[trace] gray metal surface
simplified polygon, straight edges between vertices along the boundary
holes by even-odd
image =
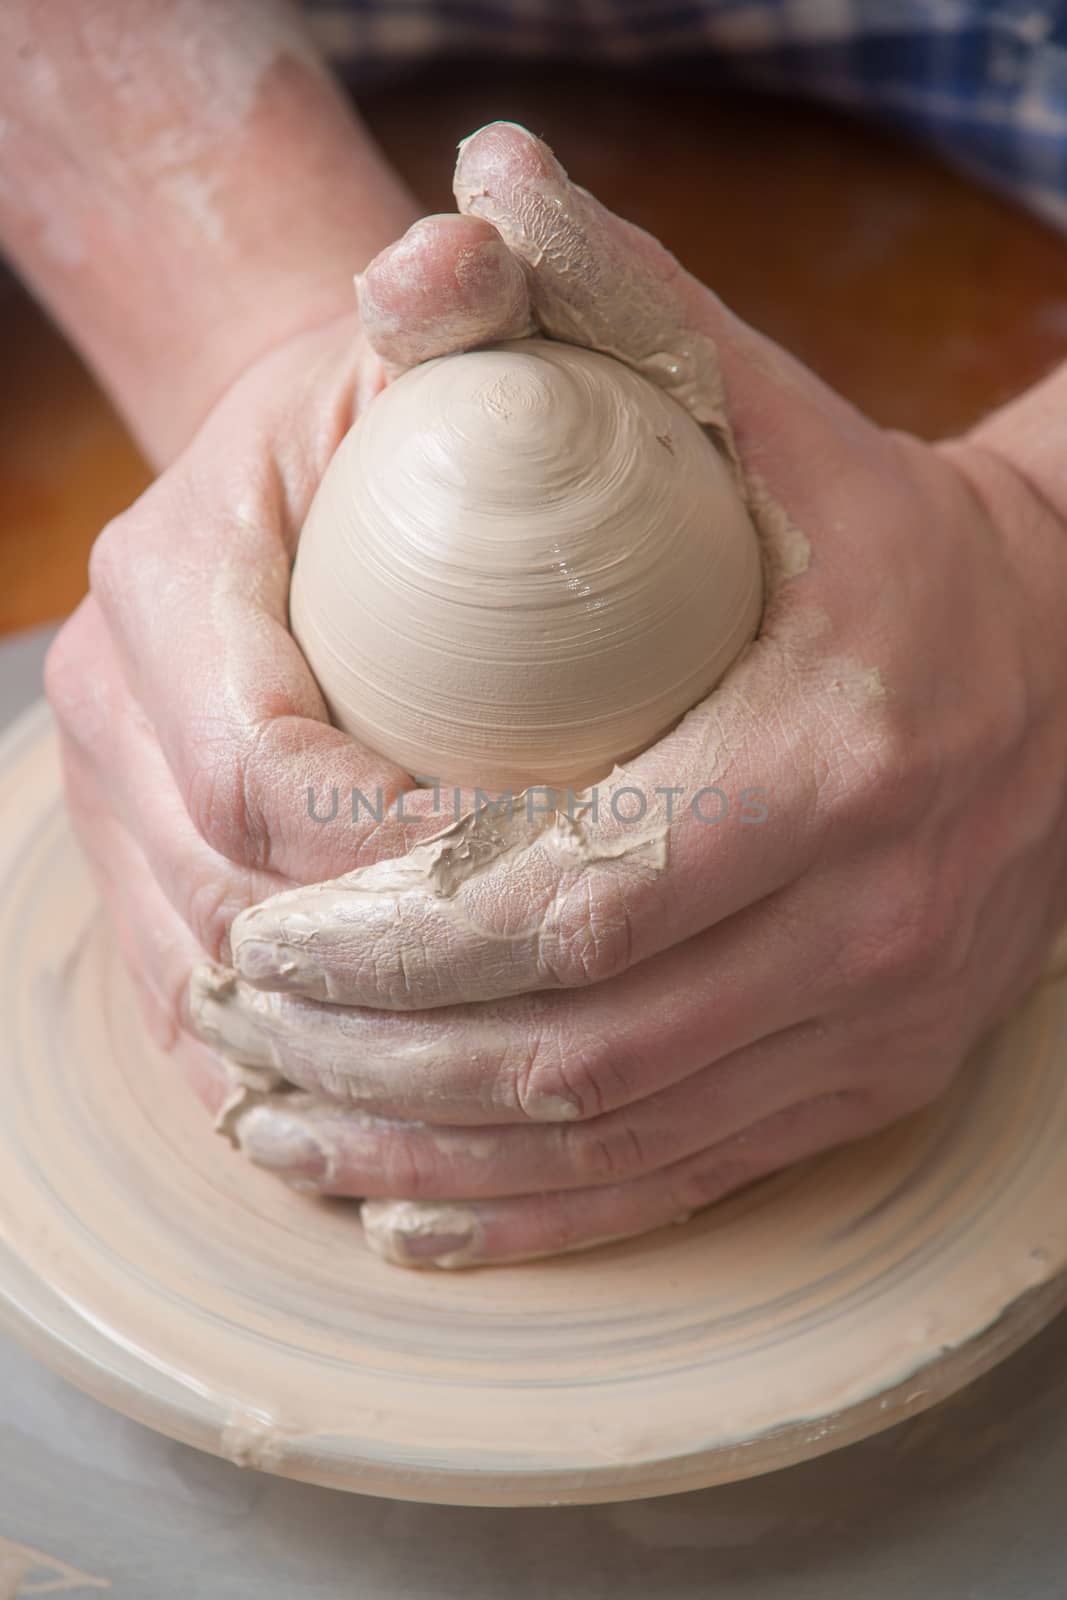
[[[375,1600],[683,1600],[903,1600],[1065,1600],[1067,1588],[1067,1318],[1062,1317],[1024,1350],[952,1401],[883,1435],[786,1472],[702,1493],[609,1507],[486,1511],[418,1506],[337,1494],[248,1472],[164,1439],[104,1409],[43,1369],[19,1348],[0,1343],[0,1600],[37,1594],[107,1592],[118,1600],[325,1600],[348,1595]],[[5,720],[38,692],[45,631],[0,645],[0,719]]]

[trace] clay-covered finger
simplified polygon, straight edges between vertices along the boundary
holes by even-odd
[[[631,365],[672,394],[703,423],[723,425],[724,407],[717,352],[708,327],[697,322],[686,278],[672,256],[650,236],[617,217],[571,180],[546,144],[518,125],[497,121],[462,142],[455,170],[454,190],[460,213],[489,222],[527,270],[530,298],[537,323],[548,336],[597,349]]]
[[[558,1125],[472,1128],[384,1119],[301,1094],[276,1096],[250,1108],[234,1125],[243,1152],[258,1164],[327,1195],[421,1200],[477,1200],[633,1182],[773,1115],[794,1102],[801,1077],[811,1096],[840,1089],[858,1076],[855,1062],[839,1048],[829,1047],[823,1027],[813,1023],[772,1037],[630,1106],[584,1122]]]
[[[364,332],[382,359],[394,367],[408,367],[432,358],[494,342],[523,337],[534,329],[523,268],[490,225],[476,218],[447,214],[420,218],[400,240],[375,256],[358,281],[359,309]]]
[[[525,268],[536,323],[550,337],[600,350],[635,368],[667,391],[703,423],[713,428],[729,451],[735,443],[746,469],[751,465],[784,496],[803,506],[813,460],[820,460],[827,445],[827,424],[850,431],[855,442],[871,443],[875,432],[852,408],[793,357],[737,317],[709,288],[689,274],[657,239],[613,212],[571,180],[550,149],[524,127],[495,121],[461,143],[453,186],[460,212],[490,222]]]
[[[516,1122],[572,1122],[600,1116],[661,1090],[704,1066],[838,1004],[849,936],[848,922],[834,915],[822,940],[797,933],[817,916],[821,902],[833,909],[837,880],[830,878],[822,892],[805,893],[803,905],[788,891],[632,969],[624,976],[569,993],[527,994],[497,1002],[406,1012],[336,1006],[254,988],[225,971],[206,969],[196,975],[190,1004],[195,1023],[218,1050],[254,1049],[258,1058],[307,1091],[380,1115],[470,1125]]]
[[[864,1136],[886,1119],[859,1095],[848,1092],[823,1094],[797,1103],[741,1133],[636,1181],[501,1200],[466,1203],[453,1201],[367,1200],[361,1208],[365,1236],[372,1249],[389,1261],[405,1267],[451,1269],[513,1262],[581,1250],[688,1220],[692,1214],[753,1181],[845,1141]]]

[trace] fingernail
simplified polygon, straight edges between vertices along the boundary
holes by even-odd
[[[291,946],[250,938],[239,943],[234,950],[233,957],[237,972],[249,983],[282,992],[295,992],[306,993],[310,990],[325,990],[325,981],[322,969],[313,958]]]
[[[578,1102],[565,1096],[547,1093],[542,1094],[532,1093],[526,1098],[525,1107],[527,1115],[533,1120],[539,1122],[571,1122],[581,1119],[582,1109]]]
[[[265,1107],[257,1107],[246,1113],[238,1125],[237,1135],[241,1150],[254,1164],[290,1178],[320,1180],[329,1177],[330,1162],[327,1150],[308,1124],[297,1117]]]
[[[520,133],[532,139],[537,138],[528,127],[512,120],[501,118],[497,118],[486,124],[482,125],[471,133],[458,141],[457,148],[460,152],[477,137],[491,129],[500,128],[506,128]]]
[[[402,237],[407,238],[420,233],[431,228],[435,233],[457,226],[466,227],[466,219],[456,213],[434,213],[418,219],[410,225]]]
[[[375,1253],[392,1263],[410,1267],[452,1269],[471,1265],[483,1254],[484,1232],[476,1215],[464,1207],[425,1207],[414,1202],[368,1201],[360,1209],[366,1240]]]

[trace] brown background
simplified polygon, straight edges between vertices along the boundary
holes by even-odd
[[[432,210],[449,209],[452,154],[458,138],[497,115],[524,122],[549,139],[575,178],[660,237],[744,316],[783,342],[880,421],[932,436],[959,429],[1067,356],[1067,242],[1003,200],[949,171],[923,152],[852,122],[788,102],[578,73],[497,73],[475,73],[419,81],[361,98],[364,111],[390,157]],[[16,285],[0,286],[0,347],[7,353],[0,382],[0,632],[65,614],[84,592],[87,554],[97,530],[143,488],[148,474],[119,422],[78,360]]]

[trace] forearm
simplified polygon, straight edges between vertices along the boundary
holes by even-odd
[[[0,13],[0,109],[4,126],[0,180],[0,243],[98,373],[152,458],[160,463],[178,452],[216,397],[257,355],[287,335],[353,307],[352,274],[417,215],[414,201],[389,169],[315,53],[296,9],[280,0],[64,0],[48,6],[14,0]]]

